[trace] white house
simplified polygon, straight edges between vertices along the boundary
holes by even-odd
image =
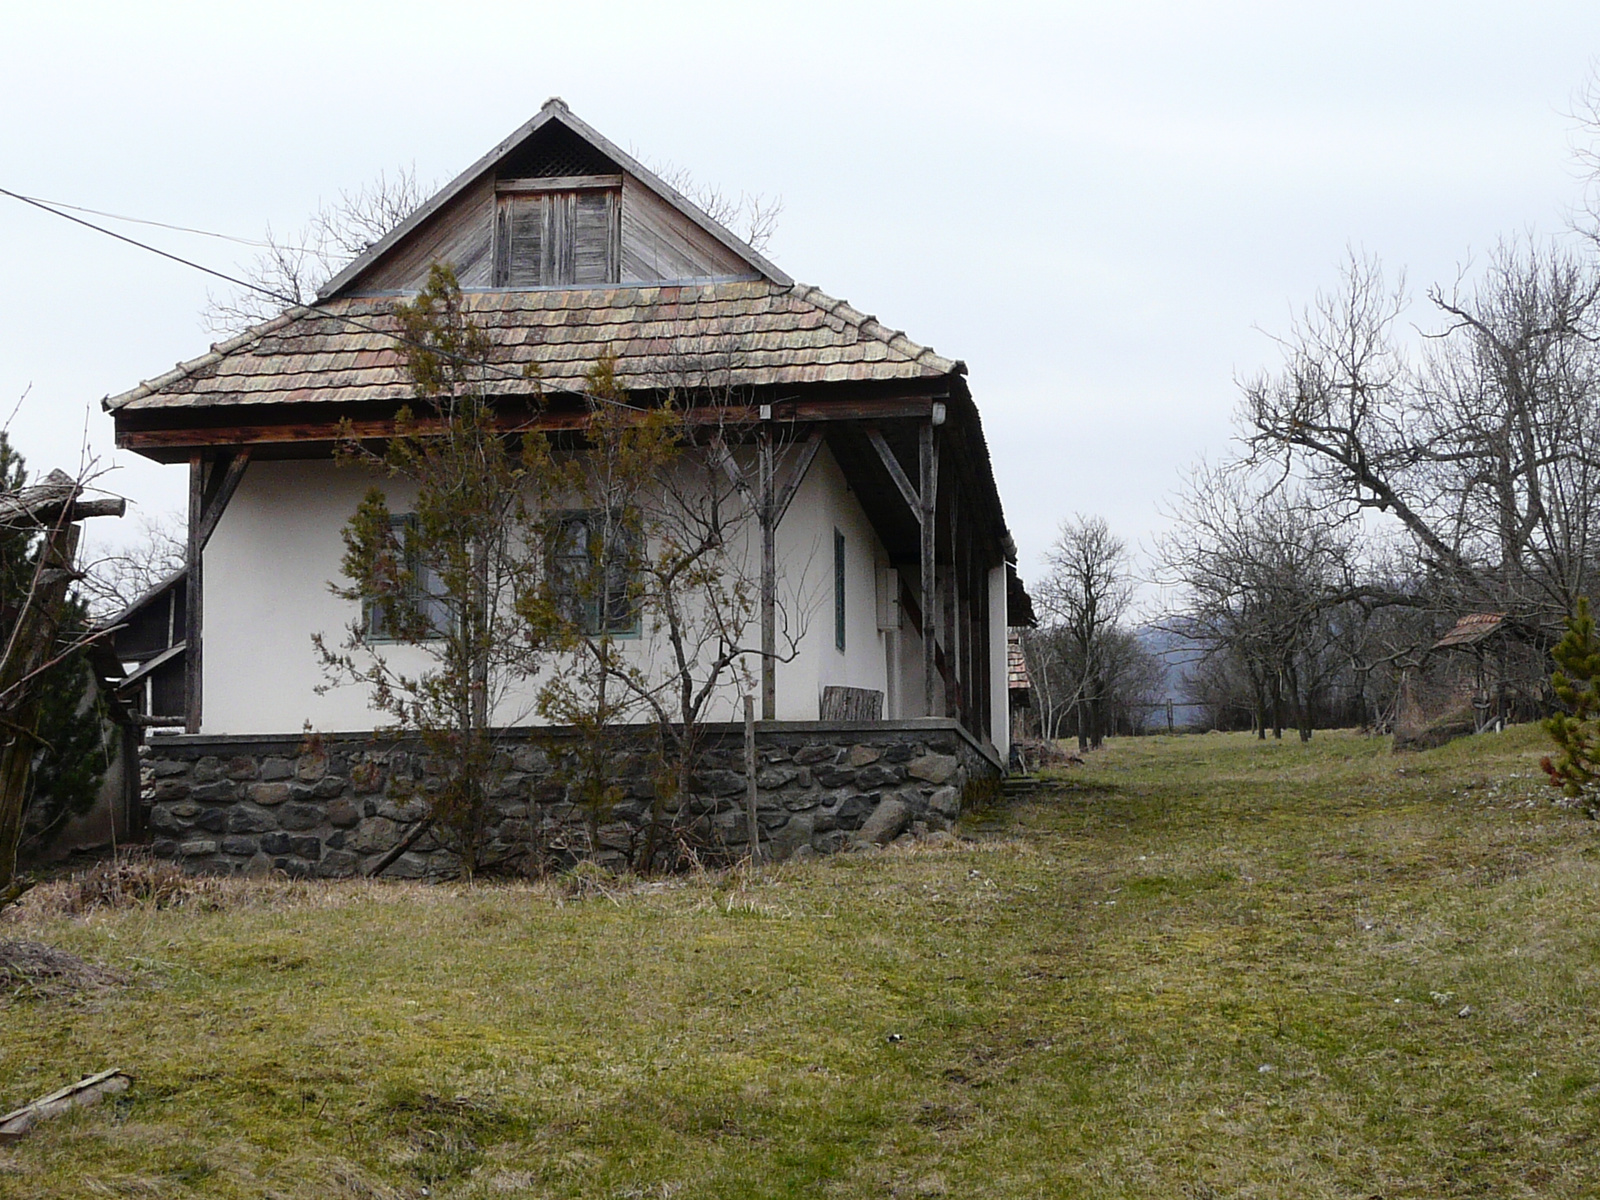
[[[771,483],[772,520],[763,527],[780,593],[803,566],[818,608],[796,658],[777,662],[769,613],[759,671],[763,721],[819,722],[827,687],[857,688],[884,721],[947,718],[1003,764],[1008,746],[1006,611],[1026,604],[965,365],[790,277],[576,117],[555,99],[330,281],[312,305],[294,309],[106,402],[120,446],[190,470],[190,549],[186,581],[170,645],[184,659],[183,711],[149,714],[177,718],[196,739],[371,730],[379,721],[358,689],[314,690],[322,677],[309,640],[314,631],[337,634],[356,614],[326,586],[340,576],[341,530],[370,480],[331,461],[338,423],[347,419],[360,436],[381,440],[411,395],[391,308],[421,287],[434,261],[453,264],[471,313],[489,335],[505,383],[496,385],[496,409],[536,425],[560,428],[563,389],[575,389],[601,354],[615,355],[618,379],[635,403],[648,404],[668,386],[663,363],[715,351],[727,365],[717,403],[791,447]],[[537,363],[548,402],[536,412],[523,365]]]

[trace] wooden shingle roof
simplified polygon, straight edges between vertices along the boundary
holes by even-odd
[[[581,387],[585,373],[607,350],[616,357],[619,383],[634,391],[685,384],[696,371],[720,386],[740,387],[833,382],[935,379],[966,369],[815,288],[761,279],[694,284],[614,286],[594,289],[468,292],[463,302],[493,345],[489,366],[491,391],[508,395],[530,392],[536,385],[521,376],[524,366],[538,364],[542,387],[557,389]],[[175,410],[234,405],[327,403],[331,405],[404,400],[411,396],[391,298],[351,296],[292,310],[104,403],[109,411]]]

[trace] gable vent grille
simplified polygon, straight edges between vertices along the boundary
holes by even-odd
[[[613,174],[620,173],[620,167],[584,140],[561,126],[547,126],[535,134],[524,145],[502,162],[497,172],[499,178],[539,178]]]

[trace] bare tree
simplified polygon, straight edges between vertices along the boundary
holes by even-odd
[[[1388,287],[1375,260],[1350,257],[1338,292],[1320,296],[1283,340],[1284,367],[1245,384],[1243,414],[1253,461],[1303,475],[1325,505],[1348,514],[1372,509],[1394,520],[1412,541],[1440,591],[1435,600],[1440,610],[1489,609],[1506,612],[1513,627],[1530,642],[1547,641],[1581,595],[1596,585],[1595,504],[1600,475],[1600,417],[1596,388],[1600,276],[1593,264],[1557,248],[1529,245],[1498,247],[1474,285],[1430,291],[1432,306],[1444,321],[1420,357],[1402,351],[1396,326],[1406,305],[1403,287]]]
[[[426,198],[431,188],[419,184],[414,167],[402,167],[391,176],[383,172],[371,183],[353,191],[341,191],[337,202],[319,205],[317,213],[296,233],[281,239],[268,226],[265,248],[241,271],[249,287],[233,293],[209,296],[201,319],[209,332],[230,337],[274,316],[286,308],[311,303],[320,287],[350,262],[406,219]]]
[[[187,565],[183,515],[171,512],[158,517],[142,516],[133,542],[112,548],[90,547],[79,588],[93,618],[103,620],[124,611]]]
[[[669,163],[650,164],[652,171],[669,187],[694,204],[714,220],[740,237],[758,253],[764,253],[776,231],[783,209],[782,197],[741,191],[736,197],[717,186],[696,180],[688,170]]]
[[[1045,617],[1045,624],[1058,627],[1070,651],[1069,661],[1076,677],[1070,680],[1068,695],[1078,714],[1077,726],[1080,748],[1100,747],[1105,731],[1105,708],[1110,682],[1110,636],[1124,618],[1132,597],[1132,582],[1125,544],[1113,535],[1103,518],[1079,515],[1062,523],[1057,539],[1046,556],[1047,574],[1035,590],[1035,603]]]
[[[1167,580],[1178,587],[1180,600],[1164,625],[1199,647],[1209,659],[1223,660],[1222,676],[1232,673],[1248,682],[1259,736],[1269,728],[1280,738],[1287,715],[1305,741],[1312,737],[1316,696],[1349,659],[1337,644],[1339,607],[1368,600],[1371,589],[1362,584],[1354,527],[1329,514],[1315,495],[1253,475],[1241,466],[1217,467],[1202,464],[1191,474],[1179,498],[1174,529],[1161,540],[1160,553]],[[1216,687],[1218,671],[1213,667],[1210,684]]]

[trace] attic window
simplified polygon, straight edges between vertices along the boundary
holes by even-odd
[[[499,181],[497,192],[494,286],[513,289],[549,286],[588,286],[615,283],[619,278],[620,244],[620,176],[579,176]]]

